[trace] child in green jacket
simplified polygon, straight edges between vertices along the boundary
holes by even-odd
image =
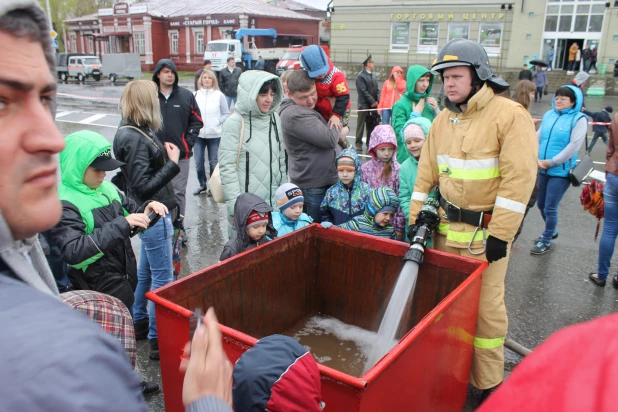
[[[416,180],[418,165],[418,161],[420,157],[422,148],[425,142],[431,126],[431,121],[422,117],[417,117],[406,122],[403,128],[403,133],[406,149],[410,155],[408,159],[404,161],[400,168],[399,175],[400,182],[399,189],[399,198],[402,210],[404,214],[406,223],[404,226],[406,233],[405,239],[409,240],[407,236],[407,232],[409,224],[409,214],[411,198]]]

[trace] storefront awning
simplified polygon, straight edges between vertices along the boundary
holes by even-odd
[[[115,32],[111,33],[102,33],[96,34],[93,36],[97,39],[102,39],[110,37],[133,36],[132,35],[130,32]]]

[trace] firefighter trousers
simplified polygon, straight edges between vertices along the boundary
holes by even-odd
[[[509,244],[507,256],[490,264],[482,275],[482,282],[479,305],[476,334],[474,340],[474,348],[470,379],[470,383],[480,390],[492,388],[502,382],[504,378],[504,343],[508,327],[508,321],[504,299],[505,289],[505,277],[507,270],[511,244]],[[434,248],[443,251],[465,257],[487,261],[484,253],[480,255],[472,255],[467,248],[455,248],[446,245],[446,236],[435,233]],[[481,251],[472,249],[475,252]]]

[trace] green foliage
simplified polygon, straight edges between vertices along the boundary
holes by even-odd
[[[63,22],[68,19],[97,13],[98,9],[103,8],[109,8],[113,6],[113,0],[49,0],[53,25],[54,30],[58,33],[59,51],[63,52],[65,50],[64,39],[64,27]],[[44,10],[46,10],[46,0],[39,0],[39,3]]]

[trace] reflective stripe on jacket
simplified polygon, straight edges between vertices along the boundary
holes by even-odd
[[[485,84],[469,102],[466,112],[458,114],[446,109],[435,119],[421,154],[418,171],[410,208],[410,223],[414,223],[418,213],[432,187],[438,186],[442,197],[457,206],[468,210],[481,211],[493,210],[493,216],[486,233],[507,242],[512,240],[523,217],[534,186],[537,167],[538,144],[533,123],[530,116],[522,106],[506,98],[495,96],[492,89]],[[464,223],[450,222],[444,218],[444,211],[440,208],[441,224],[437,231],[447,236],[447,246],[466,248],[472,239],[475,227]],[[472,248],[482,247],[483,232],[477,231]]]

